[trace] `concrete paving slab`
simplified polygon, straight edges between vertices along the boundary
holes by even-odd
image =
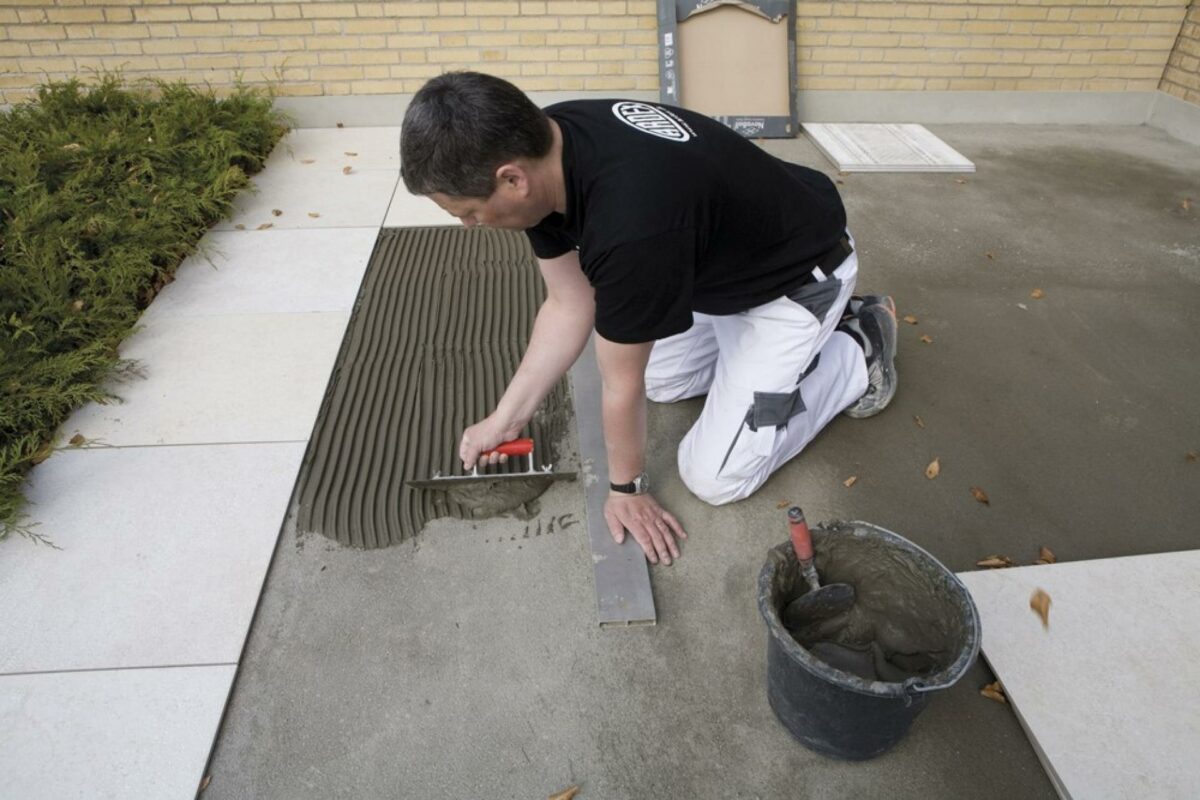
[[[336,166],[338,170],[347,165],[361,170],[374,169],[398,170],[400,166],[399,148],[400,130],[399,126],[375,127],[361,127],[299,128],[292,131],[284,138],[273,152],[267,165],[273,171],[293,165],[307,166],[307,163]]]
[[[579,525],[546,537],[519,520],[440,523],[401,547],[360,553],[287,532],[281,543],[214,760],[210,797],[537,797],[577,781],[586,798],[889,797],[1053,798],[1057,795],[1012,710],[977,694],[995,676],[981,663],[927,709],[895,751],[862,765],[828,761],[794,744],[769,712],[763,679],[766,636],[754,605],[753,584],[767,548],[786,539],[779,502],[802,503],[810,521],[861,518],[907,536],[958,572],[996,551],[1032,561],[1043,544],[1068,561],[1194,548],[1198,465],[1184,456],[1200,446],[1194,398],[1200,395],[1200,353],[1194,344],[1195,309],[1200,306],[1200,209],[1180,206],[1200,182],[1196,149],[1146,127],[936,126],[934,132],[977,165],[976,175],[835,175],[810,141],[767,142],[771,151],[826,171],[841,184],[861,259],[860,289],[890,292],[916,325],[901,324],[898,395],[888,411],[870,420],[838,419],[751,499],[715,509],[695,501],[677,479],[675,446],[699,413],[700,400],[650,408],[649,470],[659,499],[690,531],[680,560],[652,571],[657,627],[601,631],[592,624],[591,566]],[[559,485],[542,500],[541,523],[583,510],[582,488]],[[943,469],[935,481],[923,474],[935,456]],[[987,490],[990,506],[972,499],[971,485]]]
[[[203,251],[183,261],[174,281],[163,289],[143,315],[143,322],[166,316],[284,313],[351,310],[379,230],[375,227],[314,230],[213,231],[203,239]]]
[[[410,194],[404,185],[403,181],[399,181],[391,200],[384,223],[385,227],[456,226],[461,223],[456,219],[427,198]]]
[[[240,655],[306,445],[299,443],[69,450],[58,453],[33,471],[27,494],[31,522],[61,550],[31,546],[21,539],[4,543],[0,566],[0,605],[23,611],[0,618],[0,674],[68,670],[236,662]]]
[[[239,195],[229,216],[214,226],[215,230],[243,229],[256,232],[263,225],[273,229],[364,227],[381,225],[399,177],[399,169],[366,169],[349,164],[290,164],[277,169],[269,164],[265,170],[251,179],[255,189]],[[347,166],[352,170],[348,175],[342,171]]]
[[[1062,797],[1108,799],[1146,797],[1183,800],[1200,796],[1200,698],[1195,689],[1200,681],[1200,550],[960,574],[978,605],[984,630],[983,653],[1000,681]],[[1051,597],[1048,629],[1029,607],[1031,594],[1040,588]]]
[[[204,761],[236,669],[232,664],[186,668],[58,673],[0,677],[0,728],[5,732],[5,744],[0,750],[0,797],[28,800],[123,800],[130,798],[193,799],[204,773]]]
[[[134,379],[113,387],[124,403],[85,406],[70,417],[62,428],[67,439],[77,432],[96,443],[112,446],[246,442],[307,441],[312,428],[349,315],[344,312],[298,314],[234,315],[219,317],[163,317],[151,321],[121,346],[122,357],[140,362],[146,379]]]

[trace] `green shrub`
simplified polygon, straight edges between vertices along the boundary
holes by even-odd
[[[129,88],[119,76],[107,75],[88,86],[76,80],[45,85],[34,100],[0,115],[0,539],[22,526],[22,486],[28,469],[51,454],[56,429],[81,403],[113,399],[105,385],[123,366],[116,347],[133,329],[140,314],[211,225],[228,213],[233,200],[288,128],[266,93],[240,88],[224,100],[181,83],[147,82]]]

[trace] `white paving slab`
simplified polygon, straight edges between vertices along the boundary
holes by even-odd
[[[877,124],[855,123],[827,124],[803,123],[804,130],[828,159],[844,172],[975,172],[975,165],[923,126],[916,124]]]
[[[122,345],[121,356],[141,362],[145,376],[113,387],[125,402],[111,405],[88,404],[71,416],[61,429],[68,439],[76,433],[110,446],[287,441],[308,440],[350,315],[344,312],[296,314],[234,315],[218,317],[157,317]]]
[[[391,201],[384,223],[384,227],[456,226],[460,224],[458,220],[449,214],[427,197],[411,195],[400,180]]]
[[[1052,780],[1063,797],[1090,800],[1145,798],[1189,800],[1200,796],[1200,576],[1200,551],[1173,553],[959,574],[972,593],[981,615],[984,655],[1000,681]],[[1047,631],[1029,606],[1030,596],[1039,587],[1052,597]]]
[[[61,550],[34,545],[18,537],[0,544],[0,607],[22,611],[0,616],[0,674],[65,670],[238,662],[306,445],[298,443],[63,450],[33,470],[27,492],[31,522]]]
[[[378,233],[378,227],[314,230],[214,231],[204,236],[202,252],[187,259],[177,270],[175,282],[165,287],[143,315],[143,323],[161,316],[185,316],[284,312],[351,311]]]
[[[255,231],[266,225],[273,229],[361,227],[380,227],[399,177],[399,170],[365,169],[360,166],[332,162],[307,164],[297,163],[282,165],[270,165],[251,179],[257,191],[246,191],[239,195],[230,216],[213,227],[217,230],[236,230],[240,224],[245,230]],[[342,173],[344,165],[352,168],[349,174]]]
[[[0,677],[0,731],[4,731],[0,755],[0,797],[15,800],[99,800],[118,799],[191,800],[195,797],[236,669],[232,665],[168,669],[101,671]]]
[[[293,130],[283,139],[272,153],[266,165],[272,171],[290,164],[301,164],[311,160],[314,164],[333,165],[339,170],[347,165],[360,169],[377,169],[398,170],[400,163],[399,153],[400,127],[307,128]]]

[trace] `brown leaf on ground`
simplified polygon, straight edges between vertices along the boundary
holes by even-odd
[[[1054,553],[1048,547],[1042,546],[1039,551],[1039,556],[1036,563],[1043,564],[1052,564],[1057,562],[1057,559]]]
[[[1039,288],[1036,288],[1030,292],[1030,297],[1033,299],[1040,299],[1044,298],[1045,294],[1043,290]]]
[[[340,122],[336,122],[336,127],[339,128],[343,128],[344,126],[344,124],[343,123],[339,121]]]
[[[572,786],[558,793],[549,796],[548,800],[572,800],[579,793],[579,787],[577,786]]]
[[[918,415],[914,415],[913,419],[915,423],[919,428],[923,429],[925,428],[925,424],[922,418]]]
[[[61,149],[71,151],[73,152],[82,149],[81,145],[77,143],[68,143],[70,144],[63,145]]]
[[[39,465],[48,459],[52,453],[53,450],[51,444],[47,443],[30,458],[30,462],[34,465]]]
[[[1003,555],[990,555],[976,562],[977,567],[988,569],[996,569],[1012,567],[1014,564],[1011,558]]]
[[[312,218],[319,218],[320,216],[321,215],[317,212],[308,212],[308,216]]]
[[[274,227],[272,223],[263,223],[257,226],[256,230],[266,230]]]
[[[928,335],[922,335],[919,340],[924,343],[929,344],[933,343],[933,338]]]
[[[903,321],[911,325],[915,325],[918,324],[918,318],[914,315],[910,315],[903,316]]]
[[[301,162],[303,164],[310,164],[315,163],[315,159],[314,159],[308,158],[310,159],[302,159]]]
[[[272,215],[277,217],[282,215],[283,211],[280,209],[272,209],[272,212],[271,210]]]
[[[988,260],[994,260],[994,254],[990,251],[986,251],[985,255]]]
[[[779,510],[786,508],[792,505],[791,501],[785,500],[779,500],[776,505],[776,509]]]
[[[353,169],[351,166],[348,165],[343,167],[342,171],[344,175],[348,175],[352,173]]]
[[[992,700],[1003,704],[1007,704],[1007,700],[999,680],[987,685],[980,690],[981,695]]]
[[[1038,615],[1042,622],[1044,629],[1048,630],[1048,619],[1051,602],[1050,596],[1043,590],[1039,588],[1032,595],[1030,601],[1030,608]]]
[[[78,312],[83,312],[85,305],[84,300],[78,299],[72,303],[72,307],[73,311]]]
[[[836,179],[835,182],[840,185],[844,185],[845,182],[844,181],[840,179]]]
[[[244,224],[239,223],[234,226],[236,230],[244,230],[246,229]]]
[[[69,444],[74,447],[79,447],[86,443],[86,438],[81,434],[76,433],[69,441]]]
[[[199,787],[198,792],[204,792],[211,783],[211,775],[206,775],[201,782]]]
[[[963,178],[955,178],[955,183],[961,185],[965,184],[969,181]]]
[[[858,478],[857,476],[851,476],[843,481],[843,485],[847,488],[851,487],[857,482]]]
[[[1180,205],[1183,210],[1190,210],[1192,205],[1192,201],[1190,197],[1186,197],[1181,201]]]
[[[975,500],[986,505],[990,505],[990,500],[986,492],[981,487],[971,486],[970,491]]]
[[[940,458],[936,458],[925,468],[925,476],[931,480],[937,477],[940,473]]]
[[[358,153],[350,151],[346,151],[343,153],[347,156],[352,157],[357,157]]]
[[[1185,460],[1190,463],[1193,463],[1200,459],[1200,455],[1194,450],[1189,450],[1185,455]]]

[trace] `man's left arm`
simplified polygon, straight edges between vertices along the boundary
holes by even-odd
[[[602,380],[602,414],[608,457],[610,482],[618,484],[630,482],[645,469],[646,411],[645,371],[654,342],[621,345],[596,334],[596,353]],[[617,543],[623,542],[625,529],[632,534],[652,564],[662,562],[668,565],[680,555],[676,539],[686,539],[687,535],[677,519],[659,505],[651,494],[629,495],[610,491],[605,508],[605,518]]]

